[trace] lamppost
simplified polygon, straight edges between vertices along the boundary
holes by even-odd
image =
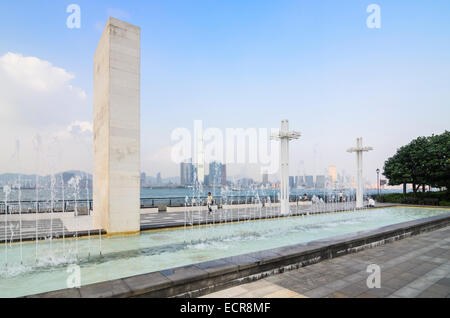
[[[377,184],[378,196],[380,196],[380,181],[379,177],[380,169],[377,168],[376,170],[377,176]]]

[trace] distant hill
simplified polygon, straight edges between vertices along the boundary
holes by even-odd
[[[51,182],[51,175],[47,175],[43,176],[34,174],[28,175],[29,174],[9,173],[0,174],[0,186],[9,185],[14,185],[19,183],[19,179],[22,186],[33,186],[36,182],[36,178],[37,176],[40,184],[45,184]],[[78,175],[84,180],[88,179],[91,184],[92,178],[92,174],[87,173],[82,171],[74,170],[55,173],[54,176],[58,183],[61,179],[61,176],[65,184],[72,178]]]

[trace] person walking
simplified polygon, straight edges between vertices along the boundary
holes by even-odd
[[[211,214],[212,212],[213,197],[211,193],[211,192],[208,193],[207,204],[208,210],[208,214]]]

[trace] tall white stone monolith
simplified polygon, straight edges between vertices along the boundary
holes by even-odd
[[[93,192],[94,209],[93,214],[96,225],[106,230],[108,234],[119,234],[139,232],[140,228],[140,28],[116,19],[110,18],[105,28],[95,53],[94,64],[94,169]]]

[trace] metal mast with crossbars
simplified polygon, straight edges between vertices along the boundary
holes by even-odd
[[[373,148],[371,147],[363,147],[362,144],[362,137],[358,138],[357,139],[357,143],[356,147],[351,148],[347,150],[347,152],[352,153],[356,153],[357,161],[357,175],[356,198],[356,208],[363,208],[363,175],[362,171],[363,167],[363,162],[362,160],[363,156],[363,152],[367,152],[373,150]]]
[[[280,171],[281,181],[280,192],[281,214],[285,215],[289,214],[289,142],[296,139],[299,139],[301,135],[299,132],[289,131],[289,120],[281,120],[281,128],[279,132],[271,135],[271,139],[280,141]]]

